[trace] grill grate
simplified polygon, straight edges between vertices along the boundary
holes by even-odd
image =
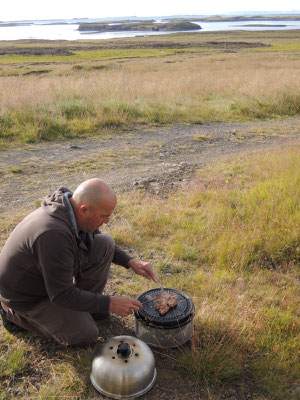
[[[158,288],[156,289],[152,289],[140,295],[138,299],[142,304],[144,303],[143,307],[138,311],[135,314],[137,318],[140,318],[156,326],[172,326],[176,325],[181,324],[187,320],[189,320],[190,316],[194,314],[194,306],[192,300],[185,294],[175,289],[164,288],[164,290],[168,291],[174,294],[178,297],[178,302],[176,306],[168,311],[165,315],[161,315],[155,307],[155,302],[156,296],[162,291]]]

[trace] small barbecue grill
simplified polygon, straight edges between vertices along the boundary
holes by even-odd
[[[191,298],[182,292],[176,289],[164,288],[164,290],[176,295],[178,299],[177,305],[169,310],[166,314],[162,315],[160,313],[155,307],[156,296],[161,292],[161,289],[152,289],[141,294],[137,299],[144,305],[140,310],[135,312],[135,333],[137,337],[153,347],[165,347],[169,348],[176,347],[185,343],[190,340],[193,334],[193,319],[195,311]]]

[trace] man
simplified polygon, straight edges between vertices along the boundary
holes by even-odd
[[[0,290],[1,312],[4,326],[11,331],[16,331],[20,327],[56,340],[60,343],[72,345],[81,344],[94,344],[98,336],[98,329],[93,319],[102,319],[111,312],[123,317],[142,307],[141,302],[126,296],[110,296],[102,294],[106,283],[111,262],[133,270],[137,274],[155,280],[155,275],[150,263],[134,259],[116,245],[112,237],[98,232],[98,227],[107,223],[117,204],[116,196],[111,187],[97,177],[82,183],[72,194],[67,188],[61,188],[45,198],[40,208],[28,215],[13,231],[7,241],[0,255]]]

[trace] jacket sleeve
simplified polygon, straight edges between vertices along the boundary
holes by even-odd
[[[122,249],[116,244],[115,245],[115,250],[112,262],[117,265],[119,265],[124,267],[127,269],[129,269],[128,263],[133,257],[131,256]],[[95,232],[95,234],[101,234],[101,232],[98,228]]]
[[[62,231],[47,231],[38,237],[33,244],[32,250],[36,265],[43,277],[48,295],[51,302],[61,307],[78,311],[95,312],[107,312],[110,304],[110,297],[105,295],[94,293],[77,288],[73,283],[73,270],[76,260],[74,250],[74,244],[72,238]]]
[[[129,268],[128,263],[133,257],[129,255],[116,244],[115,247],[115,251],[114,256],[112,262],[118,265],[120,265],[128,269]]]

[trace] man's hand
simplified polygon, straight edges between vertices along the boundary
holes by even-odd
[[[109,311],[116,314],[125,317],[123,316],[127,316],[130,314],[134,311],[138,311],[142,306],[142,304],[137,300],[131,298],[127,296],[111,296],[110,298],[110,302]]]
[[[140,261],[142,260],[131,259],[128,264],[133,270],[136,274],[146,277],[147,279],[156,280],[155,274],[153,270],[152,265],[148,262]]]

